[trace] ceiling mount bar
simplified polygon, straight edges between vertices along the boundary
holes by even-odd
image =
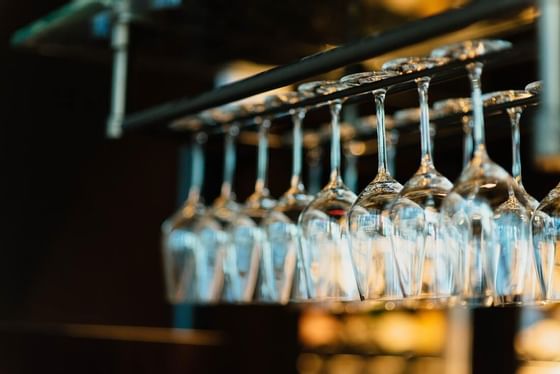
[[[376,34],[346,45],[303,58],[296,62],[278,67],[245,79],[202,94],[193,98],[183,98],[126,116],[123,126],[124,131],[154,127],[164,127],[170,121],[179,117],[222,105],[277,88],[292,84],[329,71],[352,64],[447,33],[458,30],[481,20],[497,16],[503,16],[506,12],[519,10],[531,5],[534,1],[524,0],[497,0],[493,1],[478,1],[459,9],[455,9],[426,18],[408,23],[397,28]]]

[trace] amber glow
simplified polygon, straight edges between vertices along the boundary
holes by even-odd
[[[536,157],[534,161],[536,167],[545,172],[551,173],[560,172],[560,155],[542,155]]]
[[[311,347],[315,347],[333,344],[337,341],[338,335],[341,328],[339,321],[331,315],[321,311],[312,311],[304,314],[300,320],[299,329],[299,334],[301,342],[305,345]]]
[[[405,16],[410,16],[425,17],[442,12],[454,6],[458,6],[466,2],[465,1],[449,0],[433,0],[429,1],[419,0],[382,0],[381,2],[383,6],[395,13]]]
[[[553,319],[543,319],[521,331],[516,338],[515,343],[516,352],[522,356],[535,360],[546,361],[555,361],[560,360],[560,321]]]

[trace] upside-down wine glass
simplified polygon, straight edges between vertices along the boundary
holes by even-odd
[[[402,293],[398,278],[394,255],[391,244],[392,224],[389,216],[391,204],[403,186],[390,175],[387,164],[387,149],[384,106],[384,102],[387,88],[380,88],[372,91],[376,108],[376,118],[378,162],[377,173],[375,177],[358,196],[348,214],[350,246],[354,269],[361,300],[374,300],[380,302],[393,302],[402,299]],[[342,78],[340,82],[353,86],[381,81],[399,74],[391,71],[374,71],[348,75]]]
[[[420,116],[421,156],[419,169],[405,184],[392,205],[390,215],[393,225],[392,243],[404,296],[417,306],[439,306],[447,304],[455,293],[455,272],[457,257],[455,253],[447,248],[445,232],[440,226],[441,203],[452,187],[452,183],[436,170],[433,163],[429,116],[428,91],[430,80],[429,75],[415,79],[419,96]],[[382,68],[403,73],[410,73],[432,68],[445,64],[448,58],[424,57],[394,59],[384,64]]]
[[[269,295],[269,283],[262,273],[262,256],[263,248],[267,245],[265,234],[262,228],[261,223],[275,205],[275,201],[270,197],[267,185],[268,153],[268,133],[271,123],[270,119],[258,117],[254,119],[258,127],[258,141],[257,174],[254,192],[247,199],[242,209],[230,226],[229,230],[232,240],[230,249],[232,273],[231,280],[234,290],[234,301],[249,302],[256,298],[262,301],[268,301]],[[259,112],[265,109],[263,105],[255,104],[245,107],[247,113]],[[259,286],[257,291],[257,282]]]
[[[196,301],[197,297],[196,282],[197,271],[196,266],[196,253],[200,247],[199,237],[196,231],[197,224],[205,217],[205,209],[200,197],[204,173],[204,158],[202,146],[206,139],[206,134],[199,133],[194,138],[191,144],[191,181],[187,199],[180,209],[174,214],[163,222],[161,228],[162,235],[161,244],[165,281],[167,300],[173,304]]]
[[[538,279],[543,291],[545,302],[554,303],[560,302],[560,183],[554,188],[553,188],[541,202],[535,211],[532,218],[532,226],[533,242]]]
[[[464,168],[471,159],[473,154],[472,124],[472,120],[471,116],[467,114],[471,111],[472,107],[470,98],[452,98],[438,101],[433,104],[434,114],[437,117],[443,117],[454,114],[465,113],[461,117],[461,121],[463,133],[463,155],[462,168]]]
[[[542,201],[534,212],[532,219],[532,232],[535,262],[539,283],[543,293],[544,302],[560,302],[560,251],[557,249],[560,248],[560,183],[553,189],[552,189]],[[536,81],[528,84],[524,89],[535,96],[541,94],[542,88],[542,81]]]
[[[197,231],[201,242],[201,248],[197,268],[203,269],[197,273],[198,295],[199,300],[203,302],[215,302],[221,299],[227,302],[233,301],[230,274],[231,267],[230,238],[227,229],[239,212],[240,208],[236,202],[233,190],[233,181],[236,160],[235,139],[239,131],[238,125],[234,123],[225,123],[224,128],[224,153],[223,176],[220,195],[214,201],[207,214],[200,224]]]
[[[480,80],[483,64],[477,60],[466,65],[471,85],[471,97],[473,109],[474,143],[474,154],[472,159],[462,172],[452,191],[444,201],[443,206],[444,213],[443,224],[448,229],[451,239],[448,246],[455,246],[461,250],[461,265],[460,296],[462,304],[487,306],[493,302],[499,305],[519,303],[522,297],[530,249],[527,244],[530,237],[530,213],[521,202],[523,196],[517,184],[509,174],[489,158],[485,146],[483,105]],[[432,51],[433,56],[444,56],[460,60],[472,58],[511,47],[511,43],[499,40],[476,40],[449,45]]]
[[[511,127],[512,149],[512,175],[518,186],[522,197],[519,202],[532,214],[538,206],[539,202],[525,190],[522,182],[521,169],[520,134],[520,120],[523,110],[522,106],[506,108]],[[535,258],[533,254],[531,234],[529,236],[528,243],[523,245],[529,246],[529,255],[524,285],[520,302],[525,303],[533,303],[542,300],[543,296],[541,288],[538,282]],[[501,104],[531,97],[532,93],[522,90],[506,90],[487,94],[483,96],[484,105]]]
[[[349,250],[347,228],[347,214],[357,196],[345,186],[340,175],[340,132],[339,123],[342,104],[341,98],[328,101],[331,115],[331,173],[329,182],[314,198],[299,216],[298,223],[302,231],[302,249],[309,294],[311,299],[322,301],[338,301],[359,300],[359,295],[354,274]],[[307,83],[299,86],[298,91],[309,96],[330,94],[347,87],[345,84],[329,81]]]
[[[284,304],[288,302],[292,296],[296,299],[307,299],[307,291],[305,279],[300,279],[303,271],[300,228],[297,224],[299,215],[312,199],[306,192],[301,175],[302,163],[302,123],[305,116],[305,108],[298,108],[290,112],[293,124],[292,137],[292,173],[289,189],[279,198],[276,206],[263,221],[263,225],[268,243],[263,254],[268,260],[262,262],[267,264],[271,284],[270,291],[270,300]],[[291,92],[271,97],[270,106],[299,102],[303,96],[295,92]]]

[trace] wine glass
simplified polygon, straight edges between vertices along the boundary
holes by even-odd
[[[472,124],[472,118],[468,113],[472,110],[471,99],[469,98],[452,98],[438,101],[433,104],[434,114],[437,117],[444,117],[452,114],[461,113],[465,114],[461,117],[461,121],[463,132],[463,160],[462,167],[464,168],[471,159],[473,153]]]
[[[560,267],[556,264],[560,263],[557,259],[558,254],[556,253],[557,243],[560,238],[560,222],[559,218],[560,196],[560,183],[548,193],[533,213],[532,222],[532,230],[535,264],[538,279],[543,298],[547,302],[556,302],[560,301]],[[525,86],[525,90],[534,95],[540,94],[542,90],[542,81],[534,81]]]
[[[471,85],[471,97],[473,109],[474,156],[463,170],[452,191],[443,202],[443,224],[449,233],[449,246],[455,246],[461,250],[461,264],[460,295],[462,304],[489,306],[493,300],[497,304],[519,303],[522,295],[530,248],[526,245],[530,237],[530,213],[521,202],[522,194],[517,184],[509,174],[489,158],[485,147],[483,105],[480,81],[483,66],[482,62],[474,61],[466,65]],[[511,43],[499,40],[476,40],[451,45],[433,50],[432,55],[449,57],[461,60],[480,56],[488,52],[511,48]]]
[[[240,212],[229,226],[228,230],[231,240],[229,251],[231,256],[229,262],[232,286],[234,293],[233,297],[235,301],[244,302],[251,302],[256,295],[257,300],[267,301],[270,296],[270,282],[262,273],[262,258],[263,249],[267,244],[265,234],[261,226],[262,221],[275,206],[275,202],[270,196],[267,184],[268,154],[268,133],[271,123],[270,118],[255,117],[255,122],[258,127],[258,141],[257,174],[254,192],[249,196]],[[261,104],[253,104],[245,107],[245,111],[249,113],[260,113],[265,107]]]
[[[342,100],[336,99],[320,105],[328,104],[331,115],[331,172],[329,182],[314,198],[299,216],[298,224],[302,231],[302,250],[306,276],[310,298],[316,300],[346,301],[360,299],[355,278],[348,244],[347,221],[347,214],[357,196],[345,186],[340,175],[340,132],[339,123]],[[325,95],[347,87],[343,84],[330,81],[321,81],[303,84],[298,87],[298,91],[306,95]]]
[[[545,302],[560,302],[560,251],[557,249],[560,248],[560,182],[555,188],[551,190],[541,202],[533,214],[531,223],[532,227],[533,243],[535,258],[535,262],[539,283],[544,295]]]
[[[415,305],[428,307],[446,305],[455,294],[457,255],[455,251],[447,247],[446,231],[440,226],[441,203],[452,187],[452,183],[437,171],[433,163],[429,121],[428,91],[430,80],[428,75],[416,79],[419,97],[420,112],[421,159],[419,169],[405,184],[392,205],[390,215],[393,225],[392,242],[404,297],[409,299]],[[383,69],[407,73],[424,70],[445,64],[449,59],[434,57],[414,57],[395,59],[384,64]]]
[[[191,184],[186,201],[178,211],[162,223],[161,230],[161,244],[166,290],[167,300],[173,304],[179,304],[185,302],[192,302],[197,300],[197,290],[196,279],[197,275],[196,262],[196,253],[200,248],[199,237],[196,228],[198,224],[205,216],[205,209],[200,197],[200,193],[202,185],[204,172],[204,158],[202,146],[206,139],[206,134],[200,133],[194,137],[191,146]]]
[[[224,155],[223,178],[220,195],[214,201],[207,213],[198,226],[197,230],[201,246],[197,258],[197,268],[201,270],[197,272],[198,296],[200,302],[216,302],[221,298],[225,301],[233,302],[231,279],[231,255],[228,250],[230,239],[227,229],[240,211],[240,206],[236,203],[233,188],[233,181],[236,160],[235,139],[239,132],[238,123],[226,123],[233,118],[224,118],[226,113],[210,113],[216,124],[225,121],[224,128]],[[231,112],[232,108],[220,110]]]
[[[522,107],[511,107],[506,110],[510,121],[512,142],[512,175],[518,186],[521,196],[520,203],[524,205],[524,208],[532,214],[538,206],[539,202],[525,190],[522,182],[521,169],[520,136],[519,124],[523,109]],[[521,302],[526,303],[534,302],[542,299],[542,293],[537,278],[535,259],[533,255],[531,238],[529,237],[529,242],[523,245],[529,247],[530,252],[528,261],[523,292],[521,296]],[[488,105],[506,103],[516,100],[532,97],[530,92],[519,90],[506,90],[487,94],[483,96],[484,104]]]
[[[301,175],[302,163],[302,123],[306,113],[305,108],[298,108],[290,112],[293,124],[292,141],[292,174],[289,188],[278,201],[276,206],[262,222],[268,243],[262,255],[267,258],[266,264],[271,284],[270,291],[270,300],[284,304],[288,302],[293,292],[295,298],[307,299],[307,290],[305,282],[294,283],[294,279],[298,276],[296,272],[303,271],[302,256],[300,245],[300,229],[297,223],[300,214],[313,198],[306,193]],[[299,102],[303,97],[297,92],[290,92],[269,98],[269,107],[282,104]]]
[[[377,300],[383,302],[395,301],[402,298],[395,262],[394,254],[391,245],[392,223],[389,216],[391,203],[402,189],[402,185],[392,177],[388,170],[384,105],[386,88],[380,88],[372,92],[376,106],[378,159],[377,175],[358,196],[348,214],[350,246],[354,269],[361,300]],[[399,74],[391,71],[373,71],[348,75],[342,78],[340,82],[353,86],[381,81]]]

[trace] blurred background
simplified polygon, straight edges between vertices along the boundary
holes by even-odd
[[[110,22],[106,13],[88,10],[88,21],[28,38],[13,39],[15,32],[68,3],[67,1],[0,0],[0,204],[3,220],[0,230],[0,320],[36,323],[67,323],[169,327],[177,324],[177,313],[165,302],[159,246],[160,225],[184,200],[189,183],[188,136],[174,136],[158,131],[132,133],[118,139],[107,139],[104,131],[109,111],[111,76]],[[207,91],[223,80],[281,64],[420,18],[465,4],[461,1],[384,0],[298,1],[143,0],[134,3],[144,10],[131,28],[127,102],[127,112],[135,112],[166,101]],[[534,168],[531,159],[532,129],[532,109],[522,118],[522,155],[525,188],[539,200],[558,182],[558,175],[542,173]],[[483,92],[521,87],[537,78],[536,55],[530,54],[525,59],[483,76]],[[235,191],[241,202],[253,191],[256,147],[250,137],[239,145]],[[454,181],[461,169],[461,137],[457,135],[435,143],[435,160],[440,171]],[[490,157],[507,169],[511,168],[508,120],[505,114],[488,125]],[[222,163],[222,138],[218,137],[208,140],[204,198],[209,203],[218,195]],[[289,185],[289,149],[271,148],[269,185],[273,196],[279,196]],[[397,149],[397,179],[404,183],[415,170],[419,156],[419,143],[410,143]],[[442,83],[430,91],[430,100],[469,95],[467,77],[450,83]],[[534,12],[517,16],[521,26],[509,28],[509,41],[535,41]],[[361,191],[374,175],[376,156],[372,154],[359,158],[356,191]],[[387,98],[387,112],[416,105],[416,93],[410,92]],[[356,70],[379,65],[378,59],[347,69]],[[322,123],[328,117],[318,114],[309,122]],[[342,75],[342,71],[331,73],[334,78]],[[429,50],[433,45],[428,43],[421,48]]]
[[[42,321],[67,321],[145,325],[170,325],[173,313],[164,302],[159,249],[159,226],[185,196],[188,183],[188,162],[180,151],[187,138],[153,133],[131,134],[113,141],[105,138],[105,124],[109,111],[111,75],[110,22],[100,17],[17,46],[9,45],[13,33],[64,5],[67,1],[0,1],[0,45],[1,143],[3,211],[0,296],[3,302],[0,314],[3,319]],[[242,74],[273,65],[286,63],[320,50],[459,5],[458,1],[424,1],[355,0],[326,2],[266,1],[177,1],[146,1],[144,19],[132,26],[126,111],[133,112],[180,97],[197,94],[212,88],[219,73]],[[507,66],[499,75],[485,74],[482,90],[521,88],[536,76],[535,60]],[[531,165],[531,126],[521,126],[524,132],[522,142],[526,190],[539,199],[556,184],[556,175],[538,174]],[[435,144],[435,158],[439,169],[453,181],[460,169],[461,139],[459,135]],[[240,202],[251,193],[254,177],[255,146],[242,144],[239,148],[239,166],[236,177],[236,191]],[[204,198],[210,202],[219,193],[220,173],[211,172],[221,168],[221,139],[209,139]],[[278,154],[289,156],[289,150],[271,149],[270,186],[273,196],[278,196],[287,188],[290,172]],[[399,148],[397,156],[397,177],[402,183],[413,173],[418,157],[418,143]],[[502,128],[492,140],[504,147],[489,145],[492,157],[507,169],[510,165],[508,119],[503,115]],[[431,100],[468,95],[467,78],[430,90]],[[373,177],[375,154],[359,159],[358,192]],[[417,104],[414,92],[388,99],[388,111]],[[242,67],[232,73],[231,64]],[[522,120],[528,124],[529,112]]]

